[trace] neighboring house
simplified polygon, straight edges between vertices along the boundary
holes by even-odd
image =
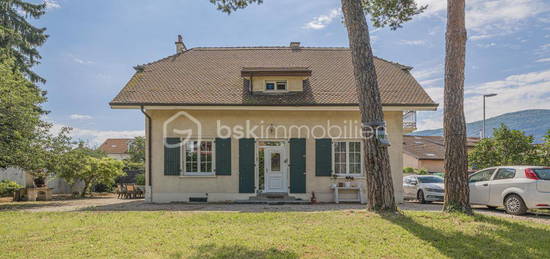
[[[130,156],[128,152],[130,146],[133,139],[127,138],[109,138],[111,139],[106,139],[103,143],[99,148],[100,150],[104,152],[107,156],[117,160],[123,160],[129,158]]]
[[[357,183],[364,187],[364,170],[358,101],[350,50],[346,48],[301,47],[299,43],[291,43],[290,47],[206,47],[187,49],[180,39],[176,44],[177,54],[151,63],[134,67],[136,72],[126,85],[110,104],[113,109],[141,109],[146,119],[147,156],[146,167],[146,200],[154,202],[188,201],[198,198],[214,201],[233,201],[253,198],[260,193],[288,194],[308,201],[314,193],[318,201],[331,203],[334,199],[331,184],[345,181],[346,176],[354,176]],[[389,151],[396,198],[402,202],[402,147],[404,130],[402,117],[407,111],[436,110],[437,106],[409,72],[411,68],[375,57],[375,61],[388,137],[391,144]]]
[[[413,136],[405,135],[403,138],[403,166],[421,169],[425,169],[431,172],[444,172],[444,165],[445,153],[444,140],[443,136]],[[479,138],[467,137],[467,148],[468,152],[479,142]]]

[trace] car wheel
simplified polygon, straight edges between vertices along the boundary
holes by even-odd
[[[425,199],[425,198],[424,194],[422,190],[419,190],[417,194],[417,198],[420,203],[422,204],[426,204],[428,202]]]
[[[526,213],[527,212],[527,208],[523,200],[520,196],[515,194],[511,194],[506,197],[504,201],[504,206],[507,213],[513,215],[522,215]]]

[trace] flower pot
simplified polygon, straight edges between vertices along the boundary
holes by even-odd
[[[344,187],[349,188],[351,187],[351,182],[345,182],[344,185]]]

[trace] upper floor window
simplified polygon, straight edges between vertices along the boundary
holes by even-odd
[[[265,81],[265,90],[268,91],[287,91],[287,81],[285,80],[279,80],[277,81]]]

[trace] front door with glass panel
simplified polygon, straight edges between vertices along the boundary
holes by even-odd
[[[287,160],[284,147],[282,146],[275,146],[273,147],[266,147],[264,151],[264,155],[265,163],[264,161],[265,183],[265,192],[288,192],[287,177]]]

